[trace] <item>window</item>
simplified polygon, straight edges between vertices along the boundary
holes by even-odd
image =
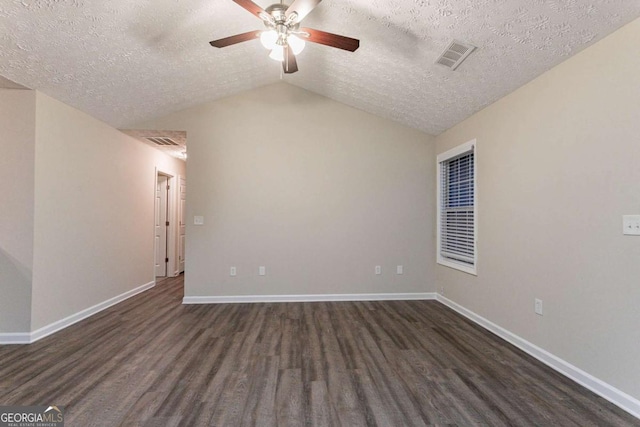
[[[476,275],[477,253],[476,243],[477,239],[475,153],[476,140],[467,143],[450,150],[438,156],[438,263]]]

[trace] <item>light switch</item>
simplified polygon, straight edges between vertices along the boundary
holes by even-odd
[[[204,225],[204,217],[202,216],[194,216],[194,225]]]
[[[535,313],[541,316],[543,315],[543,303],[541,299],[535,298],[534,303],[534,309]]]
[[[640,215],[623,215],[623,235],[640,235]]]

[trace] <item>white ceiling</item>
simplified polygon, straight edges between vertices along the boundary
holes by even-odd
[[[639,16],[640,0],[325,0],[302,22],[306,26],[361,39],[361,48],[353,53],[309,43],[298,57],[299,73],[283,77],[285,81],[344,103],[436,135]],[[230,0],[121,0],[101,1],[79,0],[5,0],[0,3],[0,74],[22,85],[39,90],[120,128],[185,108],[278,81],[281,67],[270,58],[257,40],[221,49],[210,47],[207,41],[262,28],[262,22]],[[453,38],[479,47],[456,72],[433,63]],[[262,7],[269,6],[270,0],[255,0]]]

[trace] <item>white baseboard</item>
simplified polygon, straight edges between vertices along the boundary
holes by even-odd
[[[31,332],[31,343],[50,335],[74,324],[93,315],[110,307],[131,297],[147,290],[155,286],[155,280],[116,296],[65,318],[50,324],[35,331]]]
[[[0,334],[0,344],[27,344],[32,343],[70,326],[131,297],[147,290],[155,286],[155,280],[116,296],[65,318],[50,324],[30,333]]]
[[[323,294],[301,295],[257,295],[235,296],[185,296],[183,299],[183,304],[214,304],[237,303],[296,302],[319,302],[342,301],[373,301],[396,300],[432,300],[436,299],[436,293],[381,293],[377,294]]]
[[[441,295],[437,294],[437,300],[482,327],[522,350],[558,372],[562,374],[614,404],[634,416],[640,419],[640,401],[631,396],[554,355],[486,319]]]
[[[30,333],[0,333],[0,345],[11,344],[30,344]]]

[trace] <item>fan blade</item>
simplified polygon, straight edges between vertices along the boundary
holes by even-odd
[[[286,15],[288,18],[290,14],[294,12],[297,14],[297,19],[296,17],[295,22],[299,22],[311,12],[322,0],[295,0],[289,7],[286,11]]]
[[[307,40],[312,42],[329,46],[353,52],[359,48],[359,40],[314,29],[308,28],[301,28],[297,31],[301,33],[308,33]]]
[[[296,58],[294,54],[292,49],[287,45],[285,48],[285,56],[282,64],[285,74],[291,74],[297,72],[298,70]]]
[[[262,14],[266,14],[266,12],[261,7],[250,0],[232,0],[236,3],[242,7],[246,10],[258,17],[258,18],[263,19],[260,15]]]
[[[220,48],[251,40],[259,37],[260,32],[256,31],[252,31],[216,40],[210,42],[211,45],[215,47]]]

